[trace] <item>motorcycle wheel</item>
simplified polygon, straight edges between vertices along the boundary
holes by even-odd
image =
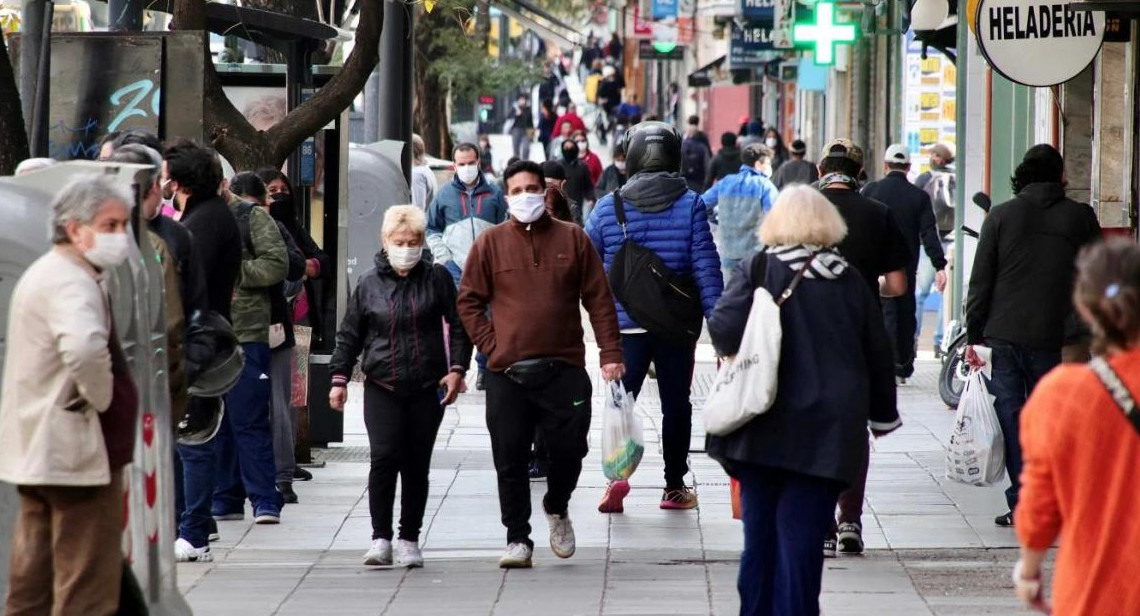
[[[939,379],[939,393],[943,402],[952,409],[957,409],[965,384],[965,379],[967,375],[968,367],[964,359],[966,345],[964,336],[950,348],[944,357]]]

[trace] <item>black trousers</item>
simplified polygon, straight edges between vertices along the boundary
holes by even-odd
[[[898,297],[881,299],[885,327],[890,337],[895,356],[896,376],[908,378],[913,374],[916,354],[916,344],[915,340],[917,324],[915,287],[916,277],[915,272],[908,272],[908,290]]]
[[[532,511],[528,468],[536,426],[544,438],[549,458],[549,467],[544,505],[548,513],[561,515],[566,513],[571,495],[577,484],[582,468],[582,460],[588,452],[588,435],[591,418],[592,385],[584,368],[564,365],[549,383],[539,388],[525,388],[499,372],[488,372],[486,377],[487,421],[497,473],[502,522],[507,529],[507,542],[533,544],[529,539],[531,528],[529,521]]]
[[[402,487],[399,538],[410,541],[418,541],[428,497],[430,463],[435,441],[443,416],[437,391],[433,388],[409,393],[395,393],[366,380],[364,398],[364,418],[370,444],[369,506],[373,529],[373,539],[393,539],[393,509],[397,477],[400,477]]]

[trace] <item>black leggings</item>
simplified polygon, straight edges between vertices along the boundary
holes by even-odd
[[[370,513],[373,527],[373,539],[393,539],[393,511],[397,474],[401,477],[402,487],[399,538],[410,541],[418,541],[427,502],[431,456],[443,414],[436,389],[427,389],[412,393],[395,393],[370,382],[366,382],[364,397],[364,418],[370,444],[371,464],[368,484]]]

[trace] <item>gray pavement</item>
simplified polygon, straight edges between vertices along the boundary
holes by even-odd
[[[215,563],[178,565],[179,583],[197,614],[248,616],[308,614],[732,614],[738,611],[735,579],[742,540],[740,523],[731,519],[727,478],[719,466],[701,453],[692,454],[692,482],[701,498],[699,511],[669,512],[658,510],[663,466],[659,448],[660,404],[652,381],[638,405],[646,423],[647,452],[622,515],[600,515],[595,508],[605,484],[596,450],[601,426],[596,416],[591,433],[592,449],[570,508],[579,548],[572,560],[558,560],[545,546],[545,524],[539,512],[544,483],[533,483],[536,551],[535,569],[505,572],[495,566],[504,542],[481,393],[466,394],[445,415],[432,463],[432,483],[422,541],[428,565],[423,570],[367,569],[360,564],[371,538],[367,498],[367,442],[361,414],[361,388],[351,388],[344,445],[317,453],[329,464],[311,482],[295,484],[302,503],[285,507],[281,526],[255,526],[249,521],[219,523],[222,541],[214,545]],[[923,361],[916,379],[899,390],[905,427],[874,445],[864,521],[869,554],[828,561],[821,601],[826,615],[900,614],[905,615],[1025,614],[1012,598],[1008,572],[1016,557],[1014,532],[993,527],[992,516],[1004,510],[1001,489],[966,487],[943,480],[943,449],[954,416],[936,398],[937,363]],[[702,344],[693,395],[698,409],[714,371],[710,349]],[[693,450],[703,447],[699,415],[694,422]]]

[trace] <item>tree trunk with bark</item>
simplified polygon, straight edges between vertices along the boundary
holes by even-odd
[[[353,100],[362,89],[379,60],[379,41],[383,23],[383,0],[360,0],[360,10],[353,51],[346,59],[341,71],[313,96],[268,130],[257,130],[234,106],[226,95],[207,48],[206,69],[204,79],[206,140],[237,169],[255,169],[263,167],[280,167],[304,140],[335,119]],[[176,0],[173,27],[177,30],[206,30],[205,0]],[[288,0],[258,0],[262,4],[287,7],[291,15],[298,7]],[[299,3],[311,8],[315,16],[315,5],[312,1]]]
[[[450,95],[450,85],[429,70],[433,63],[447,60],[441,49],[433,43],[441,36],[466,36],[453,17],[438,6],[432,13],[420,12],[415,21],[415,34],[414,81],[415,85],[414,122],[417,132],[424,141],[426,153],[445,159],[451,158],[452,143],[448,110]]]
[[[0,34],[0,175],[11,175],[21,161],[29,157],[29,144],[23,116],[19,91],[7,48]]]

